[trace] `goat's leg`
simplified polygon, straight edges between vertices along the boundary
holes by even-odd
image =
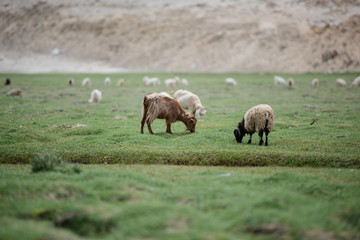
[[[166,127],[167,125],[166,132],[167,133],[172,134],[171,129],[171,123],[167,121],[166,122]]]
[[[263,138],[263,131],[261,131],[263,130],[259,131],[258,136],[259,134],[260,140],[259,144],[260,146],[264,143]]]
[[[148,129],[150,133],[150,134],[154,134],[154,132],[152,130],[151,125],[149,121],[146,121],[148,128]]]
[[[249,144],[251,144],[252,133],[251,132],[250,137],[248,143]]]

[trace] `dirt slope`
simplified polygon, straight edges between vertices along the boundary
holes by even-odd
[[[102,66],[104,71],[142,70],[222,72],[226,71],[257,72],[360,71],[360,0],[323,0],[231,1],[181,1],[157,0],[117,1],[113,0],[93,1],[80,0],[74,1],[65,0],[61,1],[50,0],[44,1],[30,0],[26,1],[0,1],[0,71],[75,71],[100,70],[95,66]],[[56,47],[60,51],[51,53]]]

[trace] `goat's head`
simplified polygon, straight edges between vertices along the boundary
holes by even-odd
[[[206,113],[206,109],[203,107],[197,106],[199,107],[196,107],[195,115],[199,117],[201,120],[202,118],[205,114]]]
[[[185,131],[189,130],[191,132],[195,132],[195,129],[197,121],[198,120],[194,119],[196,118],[188,114],[186,114],[187,119],[186,120],[186,129]]]

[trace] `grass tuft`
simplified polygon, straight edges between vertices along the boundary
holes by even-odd
[[[80,173],[81,171],[78,165],[71,165],[63,161],[63,160],[56,156],[52,154],[45,154],[43,155],[39,155],[32,160],[31,165],[32,172],[37,173],[37,172],[52,171],[67,173]]]

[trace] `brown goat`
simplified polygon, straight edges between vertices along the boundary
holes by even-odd
[[[141,134],[144,134],[143,130],[145,122],[147,123],[148,129],[151,134],[154,134],[151,128],[151,123],[157,118],[166,120],[166,132],[172,134],[171,129],[171,123],[178,121],[182,121],[185,125],[187,130],[191,132],[195,132],[195,128],[197,120],[189,115],[185,113],[185,112],[176,100],[168,97],[154,93],[144,97],[143,104],[141,124]]]

